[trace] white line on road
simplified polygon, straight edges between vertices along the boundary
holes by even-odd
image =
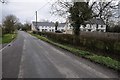
[[[22,64],[24,60],[24,56],[22,54],[21,59],[19,70],[18,78],[23,78],[23,64]],[[24,52],[26,48],[25,43],[26,43],[26,39],[24,39],[24,43],[23,50],[23,54],[26,53]]]
[[[0,52],[1,52],[9,46],[12,45],[13,41],[11,42],[5,46],[5,47],[0,50]]]

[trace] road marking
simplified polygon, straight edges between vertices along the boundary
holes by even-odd
[[[23,53],[21,59],[19,70],[18,78],[23,78],[23,62],[25,58],[24,59],[25,48],[26,50],[25,42],[26,44],[26,39],[24,39],[24,40]]]
[[[5,46],[5,47],[0,50],[0,52],[1,52],[9,46],[13,44],[13,41],[11,42]]]

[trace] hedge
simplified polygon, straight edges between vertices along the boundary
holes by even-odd
[[[82,47],[87,49],[90,50],[105,53],[103,54],[108,55],[118,59],[120,59],[120,39],[117,39],[113,38],[113,39],[109,37],[96,37],[84,36],[86,35],[82,36],[82,34],[79,38],[79,41],[77,45],[79,45],[76,47]],[[67,44],[75,46],[74,43],[74,35],[68,34],[53,33],[49,32],[35,32],[35,31],[32,33],[37,34],[38,34],[46,37],[56,42],[62,43],[63,44]]]

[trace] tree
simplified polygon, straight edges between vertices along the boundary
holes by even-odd
[[[57,28],[59,24],[57,21],[55,24],[55,31],[57,31]]]
[[[96,18],[96,17],[100,18],[105,22],[107,26],[109,25],[109,21],[112,16],[113,18],[113,15],[117,13],[114,12],[118,12],[113,10],[117,9],[118,4],[115,4],[113,0],[104,2],[105,1],[100,1],[100,0],[92,2],[90,1],[92,0],[83,0],[83,2],[74,2],[77,0],[71,0],[71,2],[69,1],[68,3],[68,0],[59,0],[57,1],[52,5],[53,11],[52,13],[56,15],[57,14],[64,17],[66,16],[69,17],[70,21],[68,22],[71,22],[72,25],[74,30],[75,35],[78,35],[80,31],[79,28],[80,27],[74,27],[75,26],[80,26],[82,23],[84,26],[84,21],[85,21],[91,18]]]
[[[16,29],[15,26],[18,21],[19,20],[15,17],[17,16],[12,15],[8,15],[8,17],[7,15],[3,21],[3,26],[5,30],[5,33],[13,33],[15,30]]]
[[[8,2],[7,0],[0,0],[0,2],[4,4]]]
[[[30,31],[31,29],[31,24],[29,23],[25,23],[22,28],[23,31]]]
[[[80,25],[84,25],[84,22],[92,18],[92,11],[87,2],[74,2],[73,6],[70,7],[69,12],[70,13],[69,18],[71,20],[74,32],[75,35],[78,36],[79,36],[80,32]]]
[[[109,1],[103,2],[95,2],[95,4],[92,9],[94,14],[94,17],[97,17],[103,20],[106,25],[109,26],[109,21],[111,21],[110,17],[111,19],[112,17],[112,19],[116,17],[117,11],[116,9],[118,9],[118,4],[115,4],[113,0]]]
[[[18,22],[19,23],[15,23],[17,24],[15,25],[17,29],[18,30],[22,29],[23,25],[22,23]]]
[[[60,9],[56,9],[56,13],[57,11],[60,16],[66,14],[64,15],[68,14],[68,18],[70,22],[73,27],[74,34],[75,36],[74,40],[74,44],[77,45],[79,41],[80,30],[80,26],[85,24],[83,23],[87,20],[91,19],[92,17],[92,6],[96,3],[94,3],[91,5],[89,5],[89,1],[87,2],[83,1],[85,2],[76,2],[74,1],[70,3],[68,2],[64,2],[59,0],[58,2],[61,8]]]
[[[94,1],[90,6],[90,1],[88,0],[89,1],[80,2],[76,2],[73,0],[70,2],[69,2],[66,0],[58,0],[53,6],[52,4],[52,8],[55,10],[53,10],[53,14],[57,15],[55,14],[57,14],[61,16],[65,16],[63,17],[67,16],[69,20],[69,21],[73,27],[74,33],[74,35],[79,36],[80,32],[80,25],[84,24],[85,21],[91,18],[92,18],[92,8],[95,3]]]

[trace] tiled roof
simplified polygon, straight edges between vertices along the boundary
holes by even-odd
[[[55,26],[55,23],[51,22],[37,22],[37,26]],[[58,27],[64,27],[65,25],[65,23],[60,23],[59,22]],[[36,26],[36,22],[32,22],[34,26]]]
[[[103,20],[101,19],[91,19],[87,21],[84,22],[87,24],[93,24],[104,25],[105,24]]]

